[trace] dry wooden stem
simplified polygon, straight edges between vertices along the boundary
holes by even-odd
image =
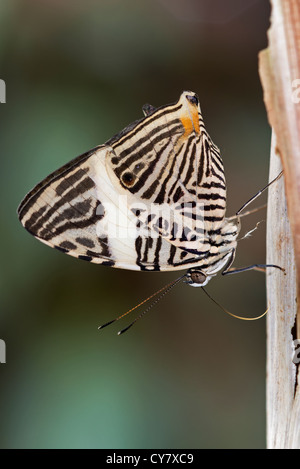
[[[269,31],[269,47],[260,53],[260,72],[269,122],[273,129],[271,156],[270,178],[274,178],[280,171],[282,163],[284,171],[285,191],[282,179],[270,189],[267,234],[267,262],[278,264],[286,269],[286,276],[278,275],[279,272],[267,273],[267,289],[270,312],[268,320],[267,364],[267,439],[269,448],[300,448],[300,397],[297,383],[298,357],[295,350],[298,345],[297,341],[300,337],[300,304],[296,302],[299,297],[300,287],[299,281],[300,277],[300,4],[299,0],[272,0],[272,10],[271,27]],[[286,210],[285,194],[287,202]]]
[[[269,188],[267,231],[267,263],[279,265],[286,270],[286,276],[280,270],[267,271],[267,289],[269,313],[267,319],[267,438],[268,448],[280,448],[299,447],[299,437],[295,433],[300,427],[296,428],[291,432],[291,419],[296,420],[293,411],[296,387],[297,355],[295,351],[293,334],[297,304],[296,299],[296,275],[293,245],[289,220],[287,216],[287,210],[283,177]],[[270,181],[281,171],[281,162],[279,157],[276,153],[276,138],[273,133],[271,151],[270,174]],[[300,393],[296,393],[297,399]]]

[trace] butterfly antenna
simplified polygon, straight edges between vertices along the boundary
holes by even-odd
[[[241,320],[250,321],[258,320],[259,319],[266,315],[269,309],[269,308],[262,314],[260,316],[254,317],[244,317],[236,315],[228,311],[213,298],[211,296],[204,288],[205,287],[201,287],[205,294],[220,308],[227,314],[233,317]]]
[[[162,288],[154,293],[150,296],[129,310],[118,317],[98,327],[98,330],[102,329],[117,321],[121,319],[153,298],[161,293],[161,295],[152,302],[149,307],[145,310],[138,316],[126,327],[118,332],[118,336],[119,335],[125,332],[132,327],[134,323],[138,320],[155,305],[174,287],[185,277],[185,274],[175,280],[166,285]]]
[[[241,212],[251,203],[255,200],[267,189],[274,183],[283,175],[283,171],[281,171],[276,178],[275,178],[270,182],[262,189],[259,191],[252,197],[237,211],[236,216],[241,216]]]

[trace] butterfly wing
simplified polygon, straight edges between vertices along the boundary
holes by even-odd
[[[226,193],[223,166],[218,152],[205,130],[197,97],[193,92],[184,92],[177,103],[156,109],[152,107],[144,111],[146,117],[132,124],[105,144],[85,153],[53,173],[38,185],[25,197],[18,210],[20,220],[27,230],[38,239],[49,245],[78,258],[97,263],[135,270],[178,270],[201,264],[205,267],[205,260],[210,254],[212,234],[220,231],[225,216]]]
[[[35,237],[46,244],[68,254],[78,258],[96,263],[134,270],[179,270],[194,264],[193,257],[175,248],[155,233],[145,232],[139,227],[140,223],[135,214],[128,209],[127,205],[111,182],[106,171],[106,162],[110,148],[104,145],[96,148],[77,158],[53,173],[40,183],[27,195],[19,206],[18,213],[20,220],[26,229]]]
[[[133,208],[137,205],[139,220],[176,247],[202,257],[210,250],[210,235],[219,232],[224,221],[226,206],[226,188],[223,165],[218,148],[214,145],[205,129],[197,96],[191,92],[184,92],[177,103],[159,108],[153,111],[126,133],[109,141],[112,148],[107,160],[107,171],[115,186],[127,196],[129,205]],[[138,208],[141,204],[145,204],[143,211]]]

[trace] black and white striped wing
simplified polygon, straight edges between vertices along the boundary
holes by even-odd
[[[139,223],[136,217],[128,208],[111,182],[106,171],[106,160],[109,150],[108,146],[101,146],[77,158],[52,174],[34,188],[25,198],[20,205],[18,210],[19,218],[26,229],[35,237],[46,244],[74,257],[96,263],[133,270],[178,270],[184,268],[190,257],[193,266],[193,256],[183,254],[181,250],[177,250],[169,243],[158,236],[154,237],[145,235],[135,226]]]
[[[180,270],[196,265],[210,265],[211,236],[222,234],[222,244],[227,234],[221,233],[225,215],[226,193],[223,165],[218,150],[211,141],[204,126],[197,97],[193,92],[184,92],[176,104],[155,109],[150,106],[145,112],[146,117],[128,127],[106,143],[80,156],[53,173],[33,189],[22,202],[18,210],[20,221],[30,233],[43,242],[73,256],[96,263],[134,270]],[[218,263],[219,252],[215,252],[213,262]]]
[[[149,116],[136,124],[133,128],[109,142],[112,148],[108,161],[108,172],[115,185],[121,185],[121,190],[127,197],[131,208],[136,206],[140,221],[174,245],[188,252],[204,255],[210,248],[210,235],[219,232],[224,222],[226,207],[226,186],[223,165],[219,150],[212,142],[205,128],[197,96],[192,92],[184,92],[177,103],[165,106],[151,112]],[[143,211],[138,208],[144,204]]]

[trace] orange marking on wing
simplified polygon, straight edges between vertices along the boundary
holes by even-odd
[[[184,127],[185,131],[185,132],[183,136],[184,138],[187,137],[194,131],[197,133],[201,132],[200,131],[199,124],[198,112],[197,108],[190,106],[190,112],[183,115],[180,119]]]

